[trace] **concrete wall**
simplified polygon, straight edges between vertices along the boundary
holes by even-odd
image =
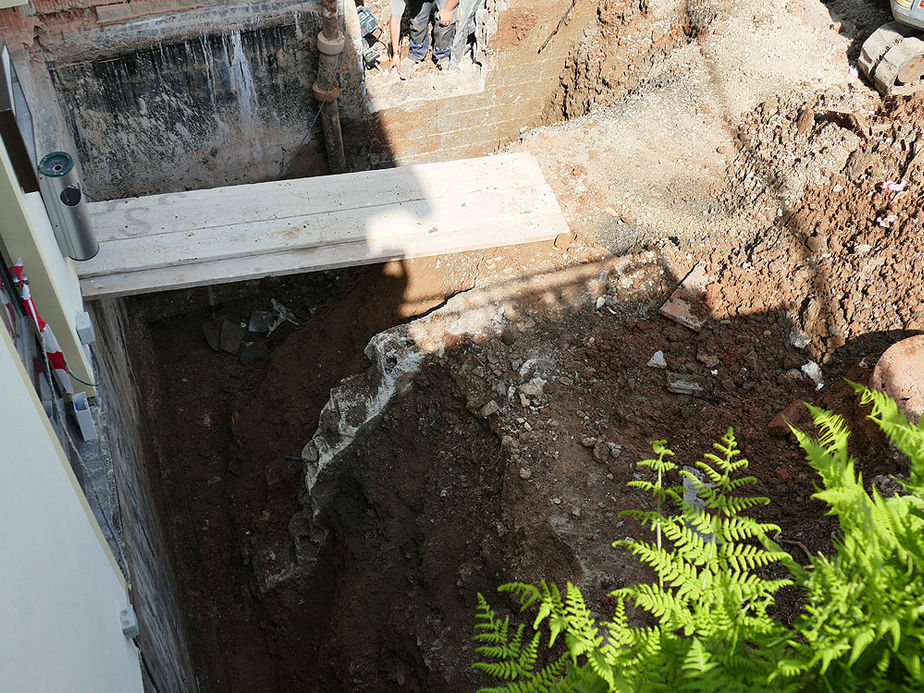
[[[313,39],[318,27],[318,0],[306,4],[262,2],[204,6],[153,19],[102,28],[88,25],[85,12],[97,12],[92,3],[80,0],[67,34],[63,10],[41,16],[43,30],[58,32],[30,50],[46,60],[78,150],[91,196],[102,199],[276,179],[289,161],[288,177],[323,174],[326,170],[318,123],[306,139],[317,106],[309,93],[318,65]],[[529,128],[547,121],[545,112],[558,90],[565,61],[584,30],[597,22],[597,2],[490,0],[478,11],[476,59],[483,67],[483,89],[436,88],[412,80],[393,87],[412,96],[396,107],[369,107],[355,41],[349,39],[340,65],[341,113],[348,164],[355,169],[471,157],[493,152]],[[355,29],[355,7],[349,0],[343,3],[348,30]],[[449,85],[452,75],[436,81]]]
[[[23,368],[6,330],[0,327],[0,381],[4,386],[0,399],[0,438],[4,439],[0,463],[0,545],[3,549],[3,560],[0,564],[0,691],[48,691],[100,693],[129,693],[142,690],[141,669],[135,647],[121,632],[119,614],[127,604],[125,585]]]
[[[128,341],[135,326],[128,321],[123,299],[90,303],[90,309],[98,340],[95,349],[100,362],[100,402],[107,424],[109,444],[118,492],[126,558],[130,567],[133,601],[140,625],[138,644],[144,654],[154,685],[147,689],[175,693],[198,690],[183,616],[175,586],[176,580],[158,505],[159,481],[157,469],[149,466],[145,447],[152,444],[144,403],[129,354]]]
[[[317,70],[317,54],[311,50],[307,37],[318,33],[318,17],[298,12],[281,24],[202,35],[116,55],[105,54],[90,61],[52,63],[50,71],[81,160],[90,195],[99,200],[272,180],[284,174],[312,175],[327,172],[319,126],[302,142],[317,109],[309,90]]]

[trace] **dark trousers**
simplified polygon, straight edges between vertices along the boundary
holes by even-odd
[[[455,21],[448,26],[441,26],[435,14],[439,11],[435,1],[412,2],[408,3],[411,15],[410,26],[410,45],[409,56],[415,60],[423,60],[426,56],[429,46],[429,31],[431,23],[433,27],[433,58],[438,61],[449,58],[455,32]]]

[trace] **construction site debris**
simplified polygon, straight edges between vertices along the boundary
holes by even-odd
[[[775,415],[768,425],[768,430],[772,435],[779,436],[785,436],[790,433],[789,424],[796,425],[803,421],[808,413],[807,409],[801,400],[795,400],[782,410]]]
[[[685,374],[667,371],[666,373],[667,383],[667,389],[671,392],[677,394],[696,395],[704,392],[704,388],[697,382],[691,379]]]
[[[220,332],[220,349],[231,354],[237,354],[241,346],[245,332],[244,327],[238,322],[234,322],[226,319],[222,321]]]
[[[269,326],[275,318],[275,314],[271,311],[259,310],[255,310],[251,314],[248,324],[248,329],[250,332],[261,333],[266,333],[270,330]]]
[[[711,314],[708,307],[704,304],[702,299],[710,280],[705,270],[705,263],[699,262],[689,273],[667,301],[659,310],[660,314],[685,326],[695,331],[699,331]]]
[[[488,418],[493,415],[500,411],[500,406],[494,400],[490,400],[480,409],[479,414],[482,418]]]
[[[815,383],[817,388],[819,389],[824,386],[822,370],[819,365],[814,361],[810,361],[800,367],[801,372]]]
[[[201,329],[205,339],[210,348],[214,351],[219,351],[220,347],[220,335],[221,325],[219,321],[211,320],[202,324]]]
[[[890,180],[883,182],[880,186],[880,188],[887,191],[899,193],[905,191],[908,181],[904,180],[898,182]]]

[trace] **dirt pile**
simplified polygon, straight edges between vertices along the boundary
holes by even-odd
[[[546,120],[550,122],[583,116],[595,109],[610,106],[634,91],[646,81],[653,66],[662,61],[676,47],[692,41],[709,28],[724,3],[720,0],[697,0],[685,3],[657,0],[639,3],[622,0],[603,0],[598,4],[596,29],[587,30],[565,62],[561,78],[561,86],[547,110]]]
[[[766,154],[798,168],[807,160],[811,174],[825,178],[832,168],[836,171],[826,182],[813,185],[809,177],[804,193],[779,222],[744,246],[733,250],[726,256],[721,249],[710,256],[717,268],[716,309],[732,317],[782,307],[791,312],[814,357],[824,361],[849,340],[876,331],[924,329],[924,215],[924,128],[920,125],[924,109],[924,100],[893,101],[886,103],[868,118],[862,113],[826,109],[823,103],[807,104],[799,111],[776,112],[778,145]],[[849,140],[857,145],[841,167],[842,147],[834,157],[827,142],[841,143]],[[803,129],[800,155],[789,155],[785,150],[799,143],[800,120]],[[757,197],[774,194],[763,188]],[[781,211],[792,197],[782,200]]]

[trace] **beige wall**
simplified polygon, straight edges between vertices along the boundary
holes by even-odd
[[[140,666],[135,647],[121,632],[119,613],[127,604],[125,584],[28,379],[6,330],[0,327],[0,440],[4,441],[0,461],[0,620],[0,691],[110,692],[129,693],[142,690]]]
[[[76,376],[87,382],[94,382],[91,365],[75,331],[76,315],[84,309],[73,261],[62,257],[39,192],[24,194],[18,183],[5,148],[0,145],[0,207],[1,213],[0,236],[13,263],[22,256],[26,273],[29,277],[31,292],[40,315],[50,324],[63,352],[69,368]],[[75,390],[85,390],[90,397],[95,395],[95,389],[74,381]]]

